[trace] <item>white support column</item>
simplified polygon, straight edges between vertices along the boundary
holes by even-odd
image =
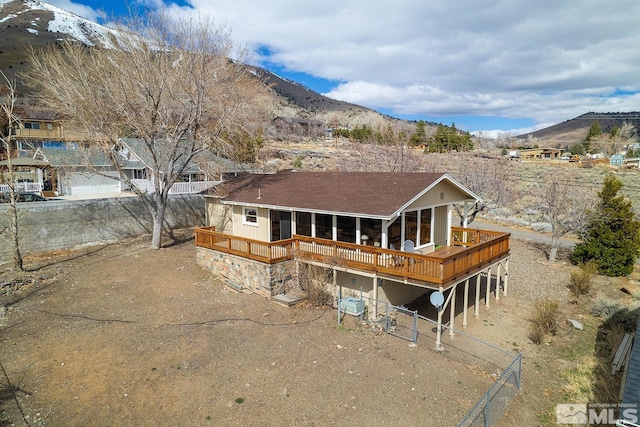
[[[489,302],[489,298],[491,291],[491,267],[488,267],[486,271],[487,271],[487,283],[485,297],[485,306],[488,307],[490,306]]]
[[[505,262],[505,269],[504,286],[504,290],[503,295],[507,297],[508,280],[509,262],[509,258],[507,258]]]
[[[451,290],[452,295],[450,303],[450,312],[449,333],[450,337],[453,338],[454,334],[453,327],[454,329],[455,311],[455,307],[456,293],[457,285],[456,283]]]
[[[382,222],[381,239],[381,247],[384,248],[388,248],[388,221],[383,220]]]
[[[311,237],[315,238],[316,236],[316,215],[315,213],[311,213]]]
[[[479,316],[479,310],[480,294],[481,276],[480,272],[476,277],[476,285],[475,300],[474,311],[474,315],[477,319]]]
[[[442,319],[444,310],[448,302],[449,301],[445,301],[443,306],[439,307],[438,312],[436,339],[435,350],[438,351],[443,351],[444,349],[441,343],[442,325]],[[443,289],[441,286],[439,289],[440,293],[443,293]],[[450,297],[452,295],[449,295],[449,299]]]
[[[447,246],[451,246],[451,237],[452,217],[453,209],[451,204],[449,204],[447,208],[447,239],[446,244]]]
[[[406,226],[405,221],[405,212],[402,212],[401,215],[401,240],[400,244],[401,246],[400,250],[404,251],[404,243],[406,239],[405,234],[406,230],[405,229]]]
[[[337,217],[336,215],[332,215],[332,240],[337,241]]]
[[[361,221],[360,217],[356,217],[356,234],[355,241],[356,239],[356,244],[361,244]]]
[[[463,227],[466,228],[468,227],[468,222],[467,217],[468,219],[468,214],[469,206],[468,201],[465,201],[464,204],[463,212],[464,214],[463,223]]]
[[[501,270],[502,268],[501,263],[498,263],[497,267],[496,280],[495,299],[498,300],[500,299],[500,290],[501,274]]]
[[[378,281],[377,274],[374,274],[373,279],[373,308],[372,312],[373,318],[374,320],[378,318]]]
[[[465,280],[464,295],[463,316],[463,322],[462,324],[463,328],[466,328],[467,324],[468,295],[469,291],[469,279]]]
[[[292,235],[297,234],[296,211],[292,211],[291,214],[291,231]]]

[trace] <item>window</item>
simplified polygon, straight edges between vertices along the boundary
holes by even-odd
[[[333,227],[332,225],[333,219],[332,215],[324,214],[315,214],[316,222],[316,238],[322,238],[331,240],[333,237],[332,231]]]
[[[353,217],[337,216],[337,228],[338,226],[337,235],[337,240],[350,243],[355,243],[356,219]]]
[[[30,122],[25,122],[24,124],[24,128],[26,129],[30,129],[39,130],[40,128],[40,123]]]
[[[48,123],[47,126],[47,130],[51,130],[49,131],[53,130],[53,125],[50,123]]]
[[[432,211],[429,207],[429,209],[424,209],[420,211],[420,245],[424,245],[431,242],[431,227],[432,215]]]
[[[253,208],[244,208],[243,219],[243,224],[253,225],[257,226],[258,220],[257,209]]]
[[[296,234],[307,236],[311,236],[311,213],[307,212],[296,212]]]
[[[378,219],[361,218],[361,235],[367,235],[368,239],[365,243],[369,245],[380,246],[381,242],[382,228],[382,221]]]

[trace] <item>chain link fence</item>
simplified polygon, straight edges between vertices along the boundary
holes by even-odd
[[[522,354],[515,355],[495,345],[452,328],[445,324],[441,324],[441,344],[446,357],[463,364],[477,375],[485,376],[493,380],[492,385],[479,399],[458,425],[462,427],[488,427],[496,424],[511,401],[515,398],[521,387]],[[437,322],[402,306],[395,306],[385,302],[361,296],[338,299],[338,318],[340,323],[343,314],[350,314],[370,321],[376,327],[388,334],[428,347],[436,349],[437,329]]]

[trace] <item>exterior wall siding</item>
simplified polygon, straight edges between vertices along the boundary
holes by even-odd
[[[257,219],[257,225],[249,225],[243,223],[244,206],[233,206],[233,231],[232,235],[263,241],[269,241],[269,210],[265,208],[256,208],[258,216]]]
[[[434,235],[434,241],[435,245],[446,245],[448,237],[448,229],[447,225],[448,217],[448,206],[439,206],[435,208]]]
[[[443,205],[447,205],[453,203],[458,203],[469,198],[455,187],[449,183],[444,181],[439,183],[434,187],[411,204],[406,210],[410,210],[419,208]]]

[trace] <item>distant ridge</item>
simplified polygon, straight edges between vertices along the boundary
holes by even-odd
[[[520,139],[525,139],[534,138],[540,141],[537,145],[542,145],[541,142],[547,142],[549,146],[572,144],[580,142],[588,135],[588,132],[593,123],[597,121],[602,131],[608,134],[614,126],[620,127],[625,121],[633,124],[636,129],[640,132],[640,112],[622,112],[604,113],[590,112],[566,121],[534,132],[524,134],[517,137]]]

